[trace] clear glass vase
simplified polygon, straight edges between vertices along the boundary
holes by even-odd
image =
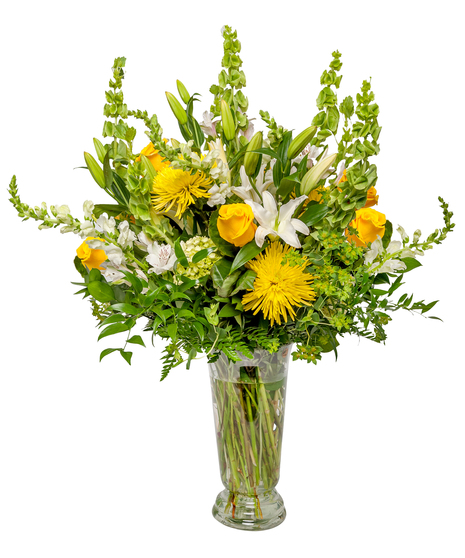
[[[213,516],[224,525],[243,530],[263,530],[275,527],[284,521],[286,512],[282,498],[275,488],[279,479],[284,420],[287,376],[291,351],[291,344],[280,348],[279,352],[271,354],[263,349],[255,351],[253,359],[245,358],[233,364],[223,353],[216,362],[209,364],[212,392],[214,417],[221,477],[225,489],[220,492],[213,507]]]

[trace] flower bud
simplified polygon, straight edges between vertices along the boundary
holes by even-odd
[[[288,149],[287,157],[290,161],[297,156],[308,144],[314,136],[316,134],[317,128],[316,126],[310,126],[295,137],[291,142]]]
[[[84,152],[84,156],[87,167],[91,174],[94,179],[101,188],[105,189],[106,187],[105,179],[103,171],[99,164],[95,160],[88,152]]]
[[[312,190],[316,187],[319,181],[329,168],[334,162],[338,154],[333,154],[322,159],[306,173],[302,181],[300,190],[302,195],[309,195]]]
[[[418,229],[414,231],[413,237],[413,242],[416,243],[420,239],[422,232],[421,234],[421,230]]]
[[[236,131],[235,126],[234,119],[229,106],[223,99],[221,102],[221,117],[222,121],[223,129],[225,136],[228,141],[232,140],[235,136]]]
[[[263,140],[262,132],[259,131],[253,136],[248,145],[244,157],[244,163],[245,171],[248,176],[253,176],[256,170],[258,162],[260,158],[260,153],[254,153],[253,151],[262,147],[262,138]]]
[[[175,116],[181,125],[185,125],[187,122],[187,116],[186,112],[181,105],[175,96],[171,93],[165,92],[168,102]]]
[[[186,104],[190,101],[190,96],[186,88],[183,83],[179,80],[177,80],[177,88],[180,96],[183,102]]]

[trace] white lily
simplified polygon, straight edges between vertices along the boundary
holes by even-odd
[[[267,235],[274,237],[278,236],[284,240],[288,245],[299,249],[301,246],[297,233],[309,234],[309,228],[301,221],[292,217],[296,209],[301,203],[307,199],[306,195],[292,200],[278,208],[275,200],[271,193],[265,190],[262,195],[263,197],[263,206],[254,201],[247,199],[245,201],[252,209],[255,218],[258,222],[260,226],[256,229],[255,238],[256,244],[261,248]]]
[[[233,192],[244,201],[250,200],[261,204],[263,193],[273,182],[272,178],[267,180],[264,171],[266,165],[262,165],[256,180],[255,187],[259,194],[254,189],[245,171],[245,167],[243,165],[240,170],[241,186],[232,189]]]

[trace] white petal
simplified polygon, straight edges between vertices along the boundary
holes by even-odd
[[[294,228],[289,221],[280,223],[278,229],[277,234],[290,246],[297,248],[301,248],[301,245]]]
[[[305,195],[298,198],[291,200],[280,208],[279,215],[279,221],[290,220],[297,207],[307,199]]]
[[[291,219],[290,222],[296,231],[300,232],[306,235],[308,235],[310,231],[308,227],[301,220],[297,219]]]
[[[271,233],[275,232],[271,229],[261,226],[259,226],[256,231],[255,236],[255,241],[257,245],[257,246],[262,247],[266,236]]]
[[[270,192],[266,191],[264,192],[263,193],[263,206],[267,212],[271,215],[277,216],[278,214],[276,202],[274,198]]]
[[[245,203],[249,205],[252,209],[255,218],[261,226],[272,229],[276,220],[276,216],[272,215],[268,212],[259,204],[253,201],[249,200],[245,200]]]

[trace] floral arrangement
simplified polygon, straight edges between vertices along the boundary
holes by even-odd
[[[66,205],[32,207],[20,201],[15,176],[9,185],[10,200],[23,220],[36,219],[40,229],[61,227],[61,233],[73,232],[81,237],[74,263],[82,279],[76,283],[84,297],[89,299],[101,330],[99,339],[124,332],[124,347],[104,349],[100,359],[116,351],[131,364],[131,344],[145,345],[141,336],[131,334],[138,319],[145,319],[144,330],[167,340],[163,355],[162,379],[176,366],[204,353],[212,363],[223,353],[232,362],[240,359],[239,353],[250,358],[257,347],[275,354],[282,345],[296,344],[292,357],[316,364],[325,352],[337,351],[339,336],[353,334],[384,343],[391,313],[401,308],[426,314],[438,302],[417,301],[405,294],[394,300],[395,291],[403,284],[404,274],[421,265],[418,258],[445,239],[454,226],[447,203],[439,197],[445,224],[422,241],[419,229],[411,237],[398,225],[399,240],[392,240],[393,225],[378,208],[377,169],[373,161],[380,151],[379,109],[369,82],[364,81],[355,101],[350,95],[338,103],[337,92],[341,83],[341,54],[335,51],[320,81],[322,88],[316,100],[317,114],[298,134],[277,123],[265,110],[259,114],[269,132],[255,131],[254,119],[247,116],[248,101],[243,91],[246,84],[237,33],[227,26],[223,27],[224,54],[217,84],[212,85],[213,103],[200,122],[193,114],[198,94],[190,95],[181,81],[177,82],[178,96],[166,92],[168,102],[179,124],[180,139],[165,139],[157,117],[140,110],[129,110],[124,101],[122,87],[126,58],[116,58],[106,97],[103,142],[94,139],[95,155],[84,153],[86,167],[101,190],[102,203],[84,202],[82,220],[75,219]],[[128,124],[129,116],[144,121],[150,143],[142,149],[135,144],[136,129]]]

